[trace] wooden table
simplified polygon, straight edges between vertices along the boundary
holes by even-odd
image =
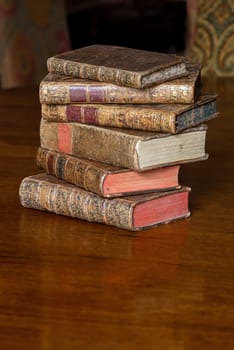
[[[95,224],[20,207],[18,190],[21,178],[39,172],[34,160],[39,140],[40,109],[37,89],[14,89],[0,92],[0,151],[1,161],[0,184],[1,225],[0,246],[0,348],[5,350],[98,349],[144,349],[149,350],[180,349],[234,349],[234,115],[234,81],[220,81],[216,88],[219,94],[218,107],[220,118],[210,121],[207,139],[207,152],[211,155],[207,161],[184,165],[181,170],[181,182],[192,187],[190,202],[191,218],[138,233],[133,233],[99,224]]]

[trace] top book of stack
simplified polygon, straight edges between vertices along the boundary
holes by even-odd
[[[47,62],[48,72],[67,75],[84,79],[88,79],[97,81],[101,81],[118,85],[137,88],[144,88],[182,77],[188,74],[186,69],[185,58],[170,54],[147,51],[130,48],[107,45],[93,45],[67,52],[48,58]]]

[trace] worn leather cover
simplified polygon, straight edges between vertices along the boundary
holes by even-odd
[[[183,158],[181,159],[183,152],[183,148],[187,148],[185,143],[181,149],[177,161],[168,164],[167,162],[158,164],[156,163],[149,167],[145,168],[141,168],[139,161],[138,147],[140,143],[150,142],[152,140],[157,140],[163,138],[176,138],[179,136],[166,133],[153,132],[129,129],[102,127],[77,123],[67,123],[47,122],[42,117],[40,131],[41,146],[44,148],[77,156],[82,158],[95,160],[138,171],[164,166],[177,164],[183,162]],[[207,126],[203,125],[199,127],[188,129],[180,134],[180,141],[185,133],[191,133],[191,141],[194,133],[207,130]],[[191,159],[184,162],[199,160],[204,158],[205,154],[197,159],[191,153]],[[170,152],[174,151],[173,147]]]
[[[157,193],[152,193],[133,196],[110,199],[104,198],[61,180],[53,176],[44,174],[38,174],[23,179],[20,186],[19,193],[21,204],[25,207],[52,212],[60,215],[64,215],[92,222],[96,222],[114,226],[129,230],[135,231],[148,228],[149,226],[140,227],[135,227],[133,221],[133,211],[134,207],[141,203],[149,201],[166,196],[170,196],[173,203],[173,195],[177,193],[190,191],[190,188],[184,187],[180,189]],[[163,223],[167,223],[173,220],[188,217],[190,213],[189,211],[181,216],[174,217],[166,222],[157,223],[157,225]],[[157,210],[156,204],[153,210]],[[150,227],[156,226],[151,224]]]
[[[150,191],[142,188],[142,184],[139,188],[134,182],[134,189],[131,183],[131,190],[126,190],[123,192],[111,192],[111,187],[109,192],[105,194],[104,184],[109,175],[126,173],[130,174],[134,172],[128,169],[117,167],[109,164],[93,161],[72,156],[63,153],[52,151],[39,147],[37,154],[37,165],[45,170],[47,174],[53,175],[60,179],[64,180],[68,182],[104,197],[126,196],[128,194],[148,192]],[[155,171],[153,169],[154,175],[154,186],[151,191],[166,190],[165,186],[160,188],[155,184],[158,184],[157,180],[162,178],[161,172]],[[149,172],[152,174],[152,169],[141,174],[141,184],[147,181],[147,176]],[[165,167],[163,175],[167,177],[167,168],[170,173],[171,167]],[[179,185],[173,187],[179,189]]]
[[[95,193],[99,195],[99,196],[103,196],[103,190],[102,186],[105,178],[109,173],[117,173],[123,171],[127,171],[127,169],[122,169],[108,164],[91,161],[75,157],[70,156],[63,153],[54,152],[40,147],[39,146],[37,154],[37,165],[45,169],[48,174],[54,175],[59,178],[83,188],[87,190]]]
[[[200,96],[196,104],[154,104],[134,105],[98,104],[80,104],[54,105],[42,104],[42,115],[44,119],[48,121],[67,122],[74,122],[104,126],[135,129],[150,131],[168,132],[174,134],[182,130],[198,125],[215,117],[216,113],[216,95],[204,95]]]
[[[181,77],[187,73],[185,65],[184,58],[177,55],[141,50],[131,48],[106,45],[92,45],[63,53],[49,58],[47,62],[48,71],[54,73],[69,75],[87,79],[109,82],[119,85],[140,88],[148,86]]]
[[[186,63],[186,68],[188,72],[188,75],[180,78],[142,89],[121,86],[109,83],[94,81],[59,74],[49,73],[42,80],[40,84],[39,94],[40,102],[46,104],[88,103],[106,103],[123,104],[130,103],[134,104],[153,103],[194,103],[199,95],[201,87],[200,75],[201,67],[199,64]]]

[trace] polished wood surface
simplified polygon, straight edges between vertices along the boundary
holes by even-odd
[[[191,218],[137,233],[133,233],[104,225],[90,223],[21,207],[18,198],[18,188],[23,177],[37,173],[38,169],[34,161],[39,140],[40,109],[37,89],[15,89],[0,92],[0,154],[1,158],[0,193],[0,349],[8,350],[67,349],[161,349],[234,349],[234,93],[234,81],[221,81],[212,90],[217,90],[220,117],[210,122],[207,137],[207,152],[211,155],[207,161],[183,165],[180,176],[181,183],[192,187],[190,202]]]

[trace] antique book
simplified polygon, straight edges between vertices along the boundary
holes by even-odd
[[[73,184],[104,197],[110,197],[121,196],[129,194],[170,189],[175,188],[179,188],[178,179],[179,166],[166,167],[140,172],[132,171],[107,164],[79,158],[62,153],[52,151],[39,147],[37,154],[37,165],[43,168],[48,173]]]
[[[52,212],[57,214],[64,215],[92,222],[103,223],[129,230],[135,231],[152,227],[178,219],[188,217],[190,213],[188,206],[188,196],[190,188],[184,187],[175,190],[144,194],[134,196],[120,197],[110,199],[101,197],[96,194],[87,191],[50,175],[44,174],[37,174],[23,179],[20,186],[19,193],[21,204],[25,207]]]
[[[105,45],[92,45],[81,48],[53,56],[47,59],[47,66],[49,72],[73,76],[93,80],[109,82],[117,85],[141,88],[164,82],[173,79],[178,78],[187,74],[185,62],[185,58],[171,54],[148,51],[124,47]]]
[[[46,104],[42,104],[42,117],[48,121],[67,122],[76,122],[80,123],[121,128],[139,129],[140,130],[166,132],[175,134],[183,130],[203,123],[217,116],[216,109],[216,96],[212,95],[201,95],[195,104],[151,104],[135,105],[131,104],[127,105],[107,104],[70,104],[64,105]]]
[[[161,103],[194,103],[200,93],[201,87],[201,81],[200,77],[201,67],[199,64],[186,63],[186,68],[188,72],[188,75],[178,79],[172,80],[156,85],[141,89],[137,88],[121,86],[109,83],[84,79],[58,74],[48,73],[40,83],[39,96],[41,103],[50,104],[88,103],[103,103],[126,104],[130,103],[134,104]]]
[[[206,125],[185,130],[185,131],[175,135],[167,133],[159,133],[139,130],[103,127],[78,123],[48,122],[41,117],[40,135],[41,147],[56,151],[65,153],[87,159],[94,160],[138,171],[175,164],[199,160],[208,158],[205,152],[205,146],[207,127]]]

